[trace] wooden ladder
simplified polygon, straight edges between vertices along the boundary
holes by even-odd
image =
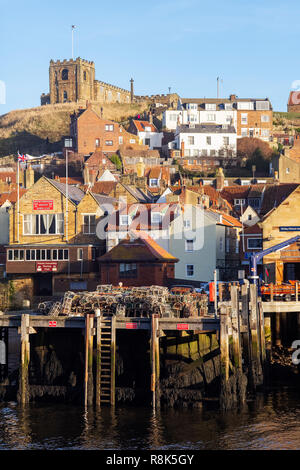
[[[96,401],[98,405],[105,404],[115,405],[115,362],[116,340],[115,317],[104,316],[98,318],[97,329],[97,392],[96,390],[97,397]]]

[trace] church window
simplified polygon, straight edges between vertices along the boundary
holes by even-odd
[[[85,70],[83,73],[83,78],[86,82],[87,78],[87,75]]]
[[[65,68],[62,72],[62,80],[68,80],[68,70],[66,69]]]
[[[68,95],[66,91],[64,91],[63,94],[63,100],[65,103],[68,99]]]

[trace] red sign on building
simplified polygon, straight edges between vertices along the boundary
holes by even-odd
[[[137,323],[126,323],[126,329],[137,329],[138,327]]]
[[[53,210],[53,200],[33,200],[33,210]]]
[[[57,326],[57,322],[55,321],[49,321],[49,322],[48,326],[51,327],[56,327]]]
[[[36,271],[39,272],[50,272],[57,271],[57,267],[58,263],[56,261],[54,262],[36,262]]]
[[[189,325],[187,324],[177,324],[177,330],[187,330],[189,329]]]

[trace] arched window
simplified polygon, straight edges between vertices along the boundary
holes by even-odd
[[[62,74],[62,80],[68,80],[68,69],[63,69]]]
[[[112,92],[109,90],[107,94],[107,101],[110,102],[112,101]]]
[[[85,82],[87,79],[87,75],[85,70],[83,73],[83,78]]]
[[[64,91],[63,94],[63,100],[65,103],[68,99],[68,95],[66,91]]]

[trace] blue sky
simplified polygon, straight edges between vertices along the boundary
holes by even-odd
[[[83,0],[38,0],[0,0],[0,79],[6,83],[6,104],[0,104],[0,115],[14,109],[39,106],[41,92],[48,92],[48,69],[50,59],[71,58],[71,24],[76,25],[74,55],[94,61],[96,66],[96,78],[129,89],[129,80],[133,76],[136,94],[168,93],[168,87],[183,97],[215,97],[217,92],[216,77],[221,76],[220,95],[226,97],[233,92],[240,97],[270,98],[275,110],[286,111],[287,97],[293,81],[300,79],[299,60],[299,24],[300,2],[292,0],[283,1],[275,0],[228,0],[224,1],[180,0],[123,1]]]

